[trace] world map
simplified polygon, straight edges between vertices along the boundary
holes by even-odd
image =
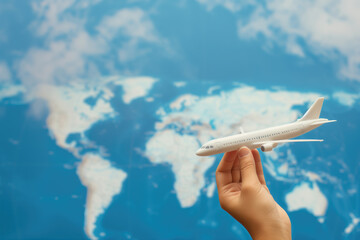
[[[303,138],[325,139],[323,143],[294,143],[280,145],[271,152],[261,154],[267,184],[274,198],[290,215],[294,239],[356,239],[360,237],[359,187],[360,153],[356,142],[360,133],[359,122],[360,36],[351,29],[360,25],[345,1],[337,1],[332,7],[316,0],[312,8],[301,2],[296,10],[294,1],[272,1],[265,3],[203,0],[174,2],[152,1],[115,3],[111,1],[70,1],[31,1],[25,4],[6,1],[0,4],[1,14],[0,37],[2,53],[0,57],[0,160],[0,239],[251,239],[246,230],[219,206],[215,180],[215,170],[222,155],[199,157],[194,154],[203,143],[215,138],[246,132],[296,121],[319,96],[325,97],[321,117],[338,120],[308,133]],[[339,16],[330,10],[334,7],[341,9]],[[307,22],[312,18],[318,19],[313,26]],[[360,5],[354,2],[352,8],[360,10]],[[306,19],[300,13],[300,9],[307,13]],[[287,23],[287,19],[296,19],[295,23]]]

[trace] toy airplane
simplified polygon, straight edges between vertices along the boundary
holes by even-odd
[[[222,138],[212,140],[204,144],[201,148],[197,150],[196,155],[201,156],[207,156],[236,150],[243,146],[253,149],[260,147],[263,152],[271,151],[274,148],[279,144],[293,142],[319,142],[324,141],[319,139],[290,139],[310,131],[320,126],[325,123],[334,122],[337,120],[330,120],[319,117],[324,99],[323,97],[317,99],[314,103],[308,110],[303,117],[292,123],[247,133],[243,133]]]

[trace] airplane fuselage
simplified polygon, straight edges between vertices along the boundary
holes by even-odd
[[[244,133],[212,140],[204,144],[196,153],[199,156],[207,156],[236,150],[243,146],[245,146],[251,149],[262,147],[261,148],[262,151],[269,151],[278,145],[270,142],[278,140],[290,139],[296,137],[312,130],[316,128],[325,123],[330,122],[326,119],[312,119],[314,120],[303,121],[299,121],[292,123],[279,126],[273,127],[268,128],[247,133]],[[269,141],[269,144],[265,143]]]

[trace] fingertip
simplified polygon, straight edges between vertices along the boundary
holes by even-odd
[[[261,184],[266,185],[265,179],[263,171],[261,159],[260,154],[258,150],[255,149],[253,150],[252,151],[255,162],[257,175],[258,175],[258,178]]]
[[[231,151],[233,152],[226,152],[220,162],[217,169],[218,172],[230,171],[232,168],[236,154],[236,151]]]
[[[252,184],[258,181],[257,177],[255,164],[254,157],[251,150],[247,147],[241,147],[238,152],[238,156],[240,164],[240,170],[243,184],[244,183],[250,183]]]
[[[258,154],[259,153],[257,149],[253,149],[251,150],[253,154]]]
[[[226,152],[220,162],[217,168],[216,173],[216,180],[219,192],[222,187],[232,182],[232,175],[231,171],[233,167],[235,161],[234,161],[236,157],[236,151],[231,151],[233,152]]]
[[[241,147],[238,151],[237,154],[239,159],[244,157],[248,155],[250,153],[250,149],[248,147],[244,146],[245,147]]]
[[[255,149],[251,150],[251,151],[254,157],[255,161],[260,160],[260,154],[257,149]]]

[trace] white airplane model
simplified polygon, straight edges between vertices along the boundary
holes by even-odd
[[[325,123],[334,122],[337,120],[330,120],[319,117],[324,99],[323,97],[317,99],[314,103],[308,110],[303,117],[292,123],[247,133],[243,133],[231,136],[212,140],[204,144],[201,148],[197,150],[196,155],[201,156],[207,156],[236,150],[243,146],[253,149],[260,147],[263,152],[271,151],[274,148],[279,144],[293,142],[321,142],[321,139],[290,139],[310,131],[320,126]]]

